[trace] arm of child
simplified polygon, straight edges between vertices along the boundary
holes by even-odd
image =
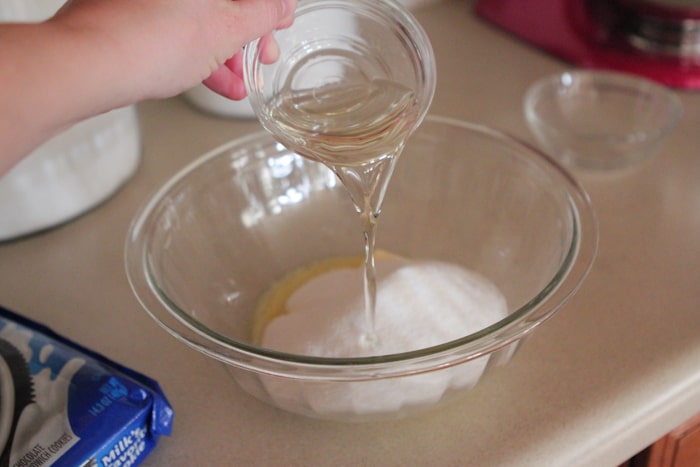
[[[0,24],[0,156],[0,176],[41,143],[82,119],[144,100],[173,96],[203,81],[214,90],[230,98],[239,99],[246,95],[241,73],[241,47],[261,35],[269,39],[272,30],[291,25],[296,0],[103,0],[71,0],[49,21],[35,24]],[[273,40],[269,40],[264,59],[271,62],[276,59],[277,50]]]

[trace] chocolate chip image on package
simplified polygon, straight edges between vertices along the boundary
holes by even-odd
[[[81,466],[125,467],[138,465],[155,446],[160,436],[170,434],[173,418],[173,411],[157,382],[133,370],[116,363],[57,334],[45,327],[0,306],[0,467]]]

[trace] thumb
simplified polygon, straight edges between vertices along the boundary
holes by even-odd
[[[236,23],[236,31],[243,43],[247,43],[269,33],[273,30],[289,26],[292,22],[296,5],[296,0],[233,0],[231,4],[235,10],[234,15]]]

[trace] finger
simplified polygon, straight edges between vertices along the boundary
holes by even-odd
[[[293,16],[296,5],[296,0],[237,0],[229,3],[235,11],[231,19],[235,20],[235,29],[238,35],[243,39],[244,44],[269,33],[280,25],[287,24]]]
[[[276,29],[284,29],[289,27],[293,24],[294,18],[294,13],[297,6],[297,0],[287,0],[285,8],[285,15],[281,21],[277,24]]]
[[[203,84],[213,91],[227,98],[235,100],[240,100],[246,97],[247,93],[243,79],[239,74],[227,66],[228,62],[212,73],[208,78],[203,81]]]
[[[237,53],[231,58],[226,61],[223,66],[218,69],[207,78],[203,83],[212,90],[226,97],[238,100],[244,98],[247,94],[243,77],[243,51]],[[261,52],[260,57],[262,62],[268,64],[272,63],[277,60],[279,53],[279,47],[271,34],[261,37]]]
[[[226,66],[235,74],[243,78],[243,52],[241,51],[233,56],[232,58],[226,61]]]
[[[261,62],[264,64],[271,64],[275,62],[279,57],[280,51],[279,47],[272,34],[267,34],[260,39],[259,47],[260,53],[259,57]]]

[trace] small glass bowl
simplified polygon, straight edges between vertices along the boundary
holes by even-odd
[[[597,170],[622,169],[642,161],[656,153],[679,123],[682,113],[682,105],[675,93],[659,84],[646,79],[617,72],[595,71],[568,71],[540,79],[529,88],[524,99],[524,112],[528,125],[541,146],[565,165],[574,168]]]
[[[497,322],[449,342],[404,353],[352,358],[325,358],[286,353],[262,347],[254,337],[257,307],[270,286],[298,268],[329,258],[360,256],[363,250],[356,213],[348,194],[328,167],[290,152],[266,131],[233,141],[195,160],[164,185],[137,214],[128,234],[125,254],[128,277],[135,294],[148,313],[176,338],[223,363],[243,389],[261,400],[288,411],[317,418],[347,421],[361,421],[399,417],[436,406],[468,391],[495,368],[509,360],[522,338],[555,312],[573,295],[589,271],[597,246],[597,223],[587,195],[571,176],[550,158],[506,135],[484,127],[450,119],[428,116],[407,143],[387,192],[379,225],[377,247],[410,259],[443,261],[470,269],[493,283],[507,299],[507,316]]]
[[[261,46],[265,43],[260,39],[252,41],[245,48],[243,71],[250,103],[262,126],[273,134],[277,140],[291,148],[298,148],[305,145],[271,111],[271,103],[280,96],[292,92],[309,92],[318,100],[317,91],[327,87],[367,88],[377,81],[389,81],[411,90],[414,94],[416,105],[407,121],[409,131],[418,126],[427,113],[434,96],[436,84],[436,66],[434,54],[427,34],[414,16],[396,0],[300,0],[295,12],[293,26],[275,32],[275,39],[280,51],[279,57],[274,63],[264,64],[260,59]],[[335,117],[327,117],[316,122],[316,132],[324,134]],[[347,121],[348,125],[368,125],[367,116],[361,113],[363,121]],[[309,118],[299,116],[302,112],[295,111],[296,118]]]

